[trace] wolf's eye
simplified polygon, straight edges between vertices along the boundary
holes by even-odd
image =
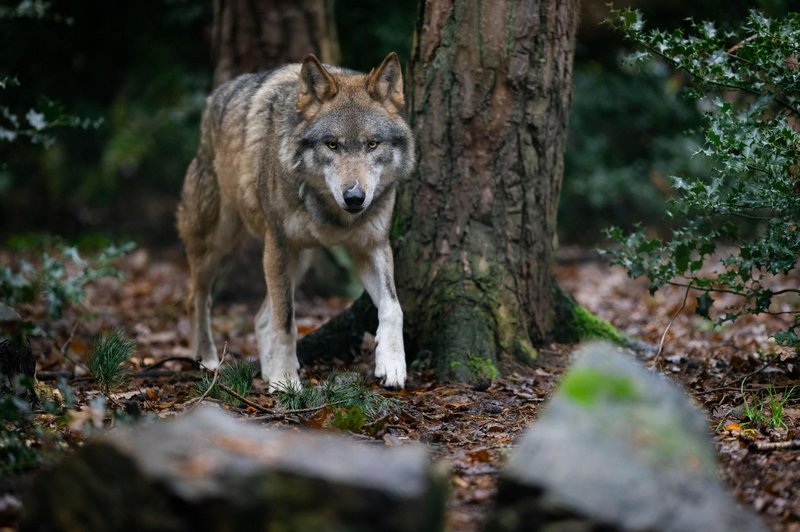
[[[372,150],[376,149],[379,144],[379,142],[375,141],[369,141],[367,144],[368,148],[371,150]]]
[[[338,147],[338,143],[334,141],[328,141],[326,144],[327,147],[332,150],[336,150]]]

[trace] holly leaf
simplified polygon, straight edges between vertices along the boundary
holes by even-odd
[[[712,306],[714,301],[712,297],[706,292],[697,298],[696,313],[706,319],[710,319],[709,315],[709,311]]]

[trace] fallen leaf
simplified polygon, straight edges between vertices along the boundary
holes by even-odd
[[[483,463],[491,461],[491,455],[488,449],[484,448],[469,452],[466,456],[467,460],[471,463]]]
[[[329,424],[334,414],[333,409],[329,406],[328,406],[315,412],[309,417],[304,420],[303,424],[308,427],[315,428],[322,428]]]
[[[300,337],[304,336],[312,332],[318,328],[316,325],[302,325],[298,324],[297,327],[297,332]]]

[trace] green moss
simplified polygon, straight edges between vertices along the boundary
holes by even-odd
[[[607,321],[596,316],[580,305],[565,291],[554,282],[552,296],[553,320],[552,335],[555,341],[563,343],[572,343],[595,339],[604,339],[618,345],[628,346],[631,340]]]
[[[638,396],[634,383],[630,378],[624,377],[590,368],[578,369],[569,371],[562,380],[559,393],[575,402],[585,406],[591,406],[602,400],[608,399],[620,401],[634,401]]]
[[[538,359],[538,353],[531,343],[527,336],[518,336],[514,340],[512,352],[516,360],[525,364],[531,365]]]
[[[478,356],[469,356],[467,362],[467,366],[472,376],[476,381],[485,380],[496,380],[499,376],[499,371],[491,359]]]
[[[502,281],[505,277],[502,267],[496,263],[493,256],[476,254],[471,259],[469,270],[471,277],[464,279],[464,268],[462,263],[441,265],[436,271],[435,281],[426,290],[425,301],[437,301],[426,314],[419,313],[415,318],[423,322],[423,334],[418,335],[426,341],[417,350],[431,353],[439,379],[466,382],[483,382],[497,379],[500,373],[497,363],[503,354],[512,356],[519,362],[530,365],[537,359],[538,354],[528,335],[524,316],[520,315],[514,300],[514,294],[509,294]]]
[[[344,431],[348,431],[356,433],[360,431],[366,422],[366,417],[362,408],[356,404],[347,408],[340,409],[335,412],[330,422],[332,426]]]
[[[531,365],[537,358],[538,354],[530,341],[526,332],[520,327],[518,322],[510,313],[507,306],[500,304],[490,318],[494,318],[497,339],[501,350],[512,355],[515,359],[524,364]]]
[[[596,316],[580,305],[575,305],[573,312],[573,325],[580,340],[582,341],[592,339],[604,339],[612,342],[618,345],[626,345],[628,341],[627,337],[610,323],[603,319]]]

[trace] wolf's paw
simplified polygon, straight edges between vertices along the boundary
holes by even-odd
[[[216,370],[220,366],[220,361],[215,351],[212,350],[201,355],[197,355],[195,358],[203,367],[210,371]]]
[[[295,387],[299,387],[301,384],[298,373],[295,369],[292,373],[288,371],[281,374],[275,374],[272,376],[268,377],[268,393],[272,393],[290,386]]]
[[[268,392],[270,393],[290,385],[299,385],[300,381],[298,372],[299,366],[296,356],[292,355],[279,357],[277,356],[270,357],[262,360],[261,368],[262,380],[268,383]]]
[[[403,350],[382,349],[379,343],[376,349],[376,359],[375,376],[381,379],[381,383],[384,387],[391,388],[404,388],[406,377],[406,368],[405,355]]]

